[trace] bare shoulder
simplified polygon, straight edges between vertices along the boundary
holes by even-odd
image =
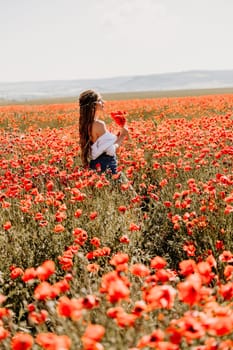
[[[105,121],[99,120],[95,120],[93,123],[93,132],[95,132],[99,134],[99,133],[103,133],[106,132],[106,126],[104,122]]]
[[[104,122],[105,121],[100,120],[96,120],[93,122],[92,129],[92,139],[94,143],[96,139],[101,136],[107,131],[106,126]]]

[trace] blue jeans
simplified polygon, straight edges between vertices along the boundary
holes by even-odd
[[[90,163],[90,168],[94,170],[98,170],[98,165],[100,165],[100,170],[101,172],[108,171],[106,172],[110,171],[113,174],[117,174],[117,160],[116,156],[110,156],[105,153],[104,153],[94,160],[91,160]]]

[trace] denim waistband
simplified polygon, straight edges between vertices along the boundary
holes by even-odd
[[[94,159],[95,160],[96,160],[103,157],[111,158],[115,158],[115,156],[108,155],[106,152],[103,152],[100,156]]]

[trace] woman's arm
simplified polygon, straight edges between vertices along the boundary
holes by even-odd
[[[124,141],[125,137],[129,135],[128,128],[125,126],[123,126],[121,131],[120,134],[115,142],[115,146],[116,144],[118,148],[122,143]]]

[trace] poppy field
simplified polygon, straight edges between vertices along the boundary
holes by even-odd
[[[78,103],[0,106],[0,336],[0,349],[5,350],[137,350],[141,349],[176,350],[228,350],[233,349],[233,117],[233,94],[107,101],[102,117],[110,131],[116,133],[121,129],[110,115],[125,117],[129,130],[129,137],[118,150],[119,176],[86,169],[81,166],[78,134]]]

